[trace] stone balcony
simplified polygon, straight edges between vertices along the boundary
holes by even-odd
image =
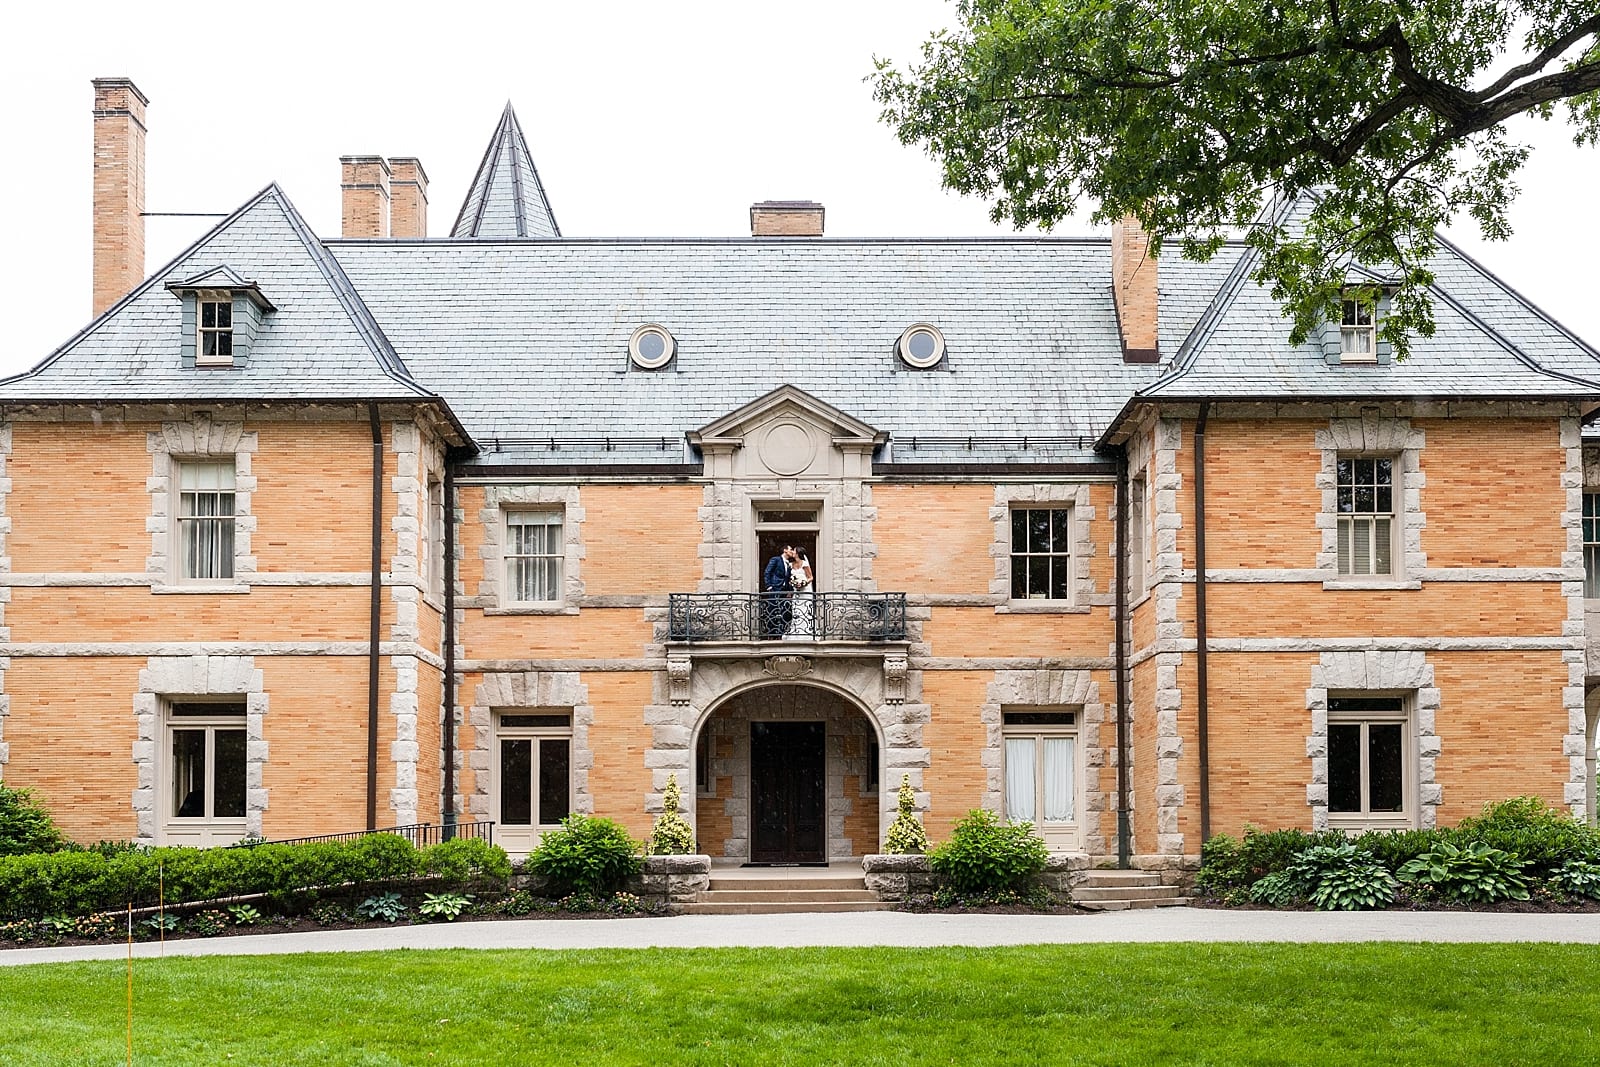
[[[831,592],[793,595],[742,593],[677,593],[669,595],[669,643],[706,644],[774,641],[832,643],[838,642],[865,643],[903,642],[906,638],[906,593],[900,593]]]

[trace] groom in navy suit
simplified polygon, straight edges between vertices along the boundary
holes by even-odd
[[[782,639],[791,622],[793,609],[792,598],[793,592],[790,569],[795,556],[794,546],[785,544],[768,562],[763,572],[760,611],[762,638],[766,640]]]

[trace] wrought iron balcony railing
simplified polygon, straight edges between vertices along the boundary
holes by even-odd
[[[906,595],[902,593],[868,593],[832,592],[786,596],[781,594],[726,593],[669,595],[669,640],[685,642],[715,642],[776,640],[895,641],[906,639]]]

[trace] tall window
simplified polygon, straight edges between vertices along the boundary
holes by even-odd
[[[1585,576],[1585,598],[1600,599],[1600,493],[1586,493],[1583,497],[1583,516],[1582,523]]]
[[[236,704],[174,703],[168,711],[168,815],[171,822],[182,824],[195,819],[210,822],[236,820],[238,832],[242,833],[246,806],[246,735],[244,707]]]
[[[1073,711],[1005,711],[1002,728],[1006,820],[1013,822],[1033,822],[1050,845],[1061,846],[1075,844],[1077,717]]]
[[[1339,574],[1355,576],[1388,576],[1393,573],[1394,501],[1393,473],[1394,459],[1388,458],[1340,457],[1337,462],[1337,501],[1338,509],[1337,550]]]
[[[499,822],[504,828],[552,828],[571,812],[571,717],[564,714],[501,714],[498,719],[498,764]]]
[[[564,551],[562,531],[562,516],[560,512],[509,512],[506,517],[507,532],[505,558],[509,598],[516,602],[552,602],[561,600]]]
[[[233,324],[231,296],[221,299],[200,299],[198,305],[199,316],[197,346],[197,363],[231,364],[233,357]]]
[[[1377,358],[1375,328],[1372,304],[1356,299],[1345,299],[1342,304],[1341,341],[1341,359],[1346,362],[1375,362]]]
[[[697,795],[706,796],[714,796],[715,786],[712,759],[712,746],[713,742],[711,724],[707,723],[702,729],[696,747],[696,760],[695,764],[696,790]]]
[[[1071,597],[1072,561],[1070,552],[1071,530],[1071,511],[1065,508],[1014,508],[1011,513],[1012,528],[1011,549],[1011,596],[1013,600],[1036,600],[1069,601]]]
[[[1328,700],[1328,779],[1330,823],[1341,826],[1411,826],[1411,768],[1409,720],[1400,697],[1348,697]]]
[[[234,575],[235,501],[235,471],[232,462],[181,463],[179,471],[180,494],[178,520],[181,578],[194,580],[232,579]]]

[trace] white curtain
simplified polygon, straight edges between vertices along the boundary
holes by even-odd
[[[1043,742],[1043,759],[1044,765],[1043,782],[1044,790],[1043,805],[1045,822],[1071,822],[1074,817],[1074,740],[1070,738],[1046,738]]]
[[[1006,816],[1009,821],[1034,821],[1036,792],[1035,781],[1036,743],[1034,738],[1007,738],[1004,743]]]

